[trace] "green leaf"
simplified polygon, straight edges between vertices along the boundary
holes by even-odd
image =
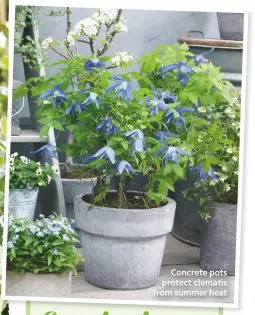
[[[31,237],[28,237],[25,243],[25,246],[27,246],[33,242],[35,240]]]
[[[51,125],[47,125],[43,126],[40,132],[40,136],[43,137],[47,135],[48,135],[48,133],[51,127]]]
[[[53,245],[51,246],[63,245],[64,243],[64,241],[62,240],[57,240],[51,244]]]
[[[53,128],[59,130],[64,131],[64,129],[62,125],[59,121],[54,121],[52,125]]]
[[[158,187],[158,191],[161,195],[166,196],[167,196],[168,190],[167,184],[163,181],[161,182],[160,183]]]
[[[174,172],[179,176],[177,177],[184,178],[184,171],[182,167],[181,166],[177,164],[173,164],[173,168]]]
[[[48,267],[51,263],[52,261],[52,255],[50,252],[47,256]]]

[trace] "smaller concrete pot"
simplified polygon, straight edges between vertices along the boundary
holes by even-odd
[[[29,221],[33,221],[35,213],[36,204],[38,195],[38,189],[10,189],[9,192],[9,212],[13,214],[16,218],[25,218]]]
[[[134,290],[147,288],[157,284],[160,272],[165,245],[167,235],[171,232],[174,218],[176,205],[175,201],[169,198],[167,204],[158,208],[148,209],[122,209],[93,206],[88,202],[89,196],[80,195],[75,198],[75,213],[76,223],[81,233],[81,241],[85,262],[84,266],[85,278],[89,283],[95,286],[107,289],[122,290]],[[116,198],[116,192],[109,192],[112,198]],[[129,192],[127,196],[137,195],[137,192]]]
[[[75,179],[71,179],[61,178],[62,185],[63,189],[66,208],[66,211],[68,219],[75,219],[74,210],[74,200],[75,196],[82,194],[88,194],[92,193],[93,188],[96,184],[97,180],[96,176],[95,178]],[[76,267],[77,271],[83,271],[84,269],[84,262],[79,262],[78,266]],[[76,223],[76,221],[72,226],[78,234],[80,233]],[[74,164],[74,168],[75,167],[83,166],[84,165]],[[80,247],[81,247],[79,242],[76,246],[79,248]],[[63,168],[63,163],[62,166]]]
[[[36,274],[30,273],[18,274],[14,274],[10,271],[7,271],[6,278],[6,295],[9,296],[39,297],[56,297],[69,298],[71,291],[71,273],[53,274]]]
[[[228,275],[235,275],[236,244],[236,236],[237,214],[237,205],[223,204],[214,202],[209,205],[214,208],[214,210],[207,224],[205,221],[202,226],[202,237],[200,251],[200,267],[205,270],[210,271],[226,271]]]

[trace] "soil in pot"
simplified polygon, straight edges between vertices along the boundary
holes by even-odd
[[[99,205],[91,205],[92,195],[82,195],[75,197],[75,216],[77,225],[81,232],[81,240],[85,262],[84,266],[85,278],[89,283],[95,286],[107,289],[122,290],[134,290],[147,288],[157,284],[159,277],[165,245],[167,235],[171,232],[173,223],[176,205],[175,201],[169,198],[165,204],[155,208],[142,208],[143,200],[149,203],[144,194],[140,194],[136,192],[127,192],[126,197],[129,208],[121,209],[112,207],[117,201],[117,192],[110,192],[106,199],[106,205],[103,207]],[[152,202],[149,206],[155,206]],[[137,208],[133,208],[136,204]]]

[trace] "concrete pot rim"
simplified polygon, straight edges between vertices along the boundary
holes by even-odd
[[[89,207],[89,206],[93,206],[88,209],[92,210],[95,206],[97,209],[100,208],[100,211],[115,211],[116,213],[131,212],[143,213],[155,211],[156,212],[165,211],[169,209],[169,205],[173,205],[176,206],[176,202],[172,199],[167,197],[167,204],[164,205],[156,208],[140,209],[122,209],[109,207],[97,206],[91,204],[85,201],[84,201],[83,197],[85,196],[92,195],[90,194],[82,194],[75,197],[75,200],[80,200]],[[128,193],[131,193],[136,194],[140,192],[135,191],[128,191]],[[111,190],[108,192],[112,193],[116,193],[116,191],[115,190]]]
[[[29,189],[30,188],[26,188],[24,189],[9,189],[9,192],[14,191],[21,191],[19,192],[24,191],[35,191],[35,192],[39,190],[39,188]]]
[[[81,182],[96,181],[97,179],[97,177],[84,178],[80,179],[64,178],[61,177],[61,181],[67,182],[70,181],[77,182]],[[77,167],[84,166],[84,164],[82,164],[74,163],[73,165]],[[59,163],[60,167],[64,165],[64,163]]]
[[[209,206],[215,207],[219,207],[224,208],[222,207],[226,208],[233,207],[237,207],[237,204],[222,203],[220,202],[211,201],[210,203],[209,201]]]
[[[7,272],[12,274],[14,276],[18,276],[18,277],[28,274],[36,276],[42,276],[53,275],[58,276],[71,275],[72,273],[71,271],[67,272],[57,273],[49,273],[51,272],[45,273],[35,273],[31,272],[19,273],[14,273],[12,270],[8,269],[7,268]]]

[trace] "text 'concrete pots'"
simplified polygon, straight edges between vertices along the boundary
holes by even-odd
[[[9,192],[9,212],[13,214],[16,218],[25,218],[29,221],[33,221],[35,213],[36,204],[38,195],[38,189],[10,189]]]
[[[202,238],[200,250],[200,268],[210,271],[216,271],[221,270],[226,271],[228,275],[235,275],[236,244],[236,236],[237,214],[237,205],[226,204],[216,203],[214,202],[209,205],[214,208],[214,210],[208,223],[204,222],[202,230]]]
[[[158,282],[167,235],[171,232],[174,219],[176,204],[174,200],[169,199],[167,204],[158,208],[146,209],[122,209],[93,206],[87,202],[89,196],[80,195],[75,198],[75,213],[76,223],[81,233],[81,242],[83,250],[85,278],[89,283],[95,286],[107,289],[126,290],[133,290],[147,288],[154,285]],[[128,195],[137,195],[137,192],[129,192]],[[116,196],[116,192],[111,192],[112,197]]]
[[[68,272],[59,274],[38,274],[30,273],[18,274],[14,274],[10,271],[7,271],[6,280],[6,295],[11,296],[24,296],[41,297],[56,297],[69,298],[71,291],[71,279],[72,275]]]

